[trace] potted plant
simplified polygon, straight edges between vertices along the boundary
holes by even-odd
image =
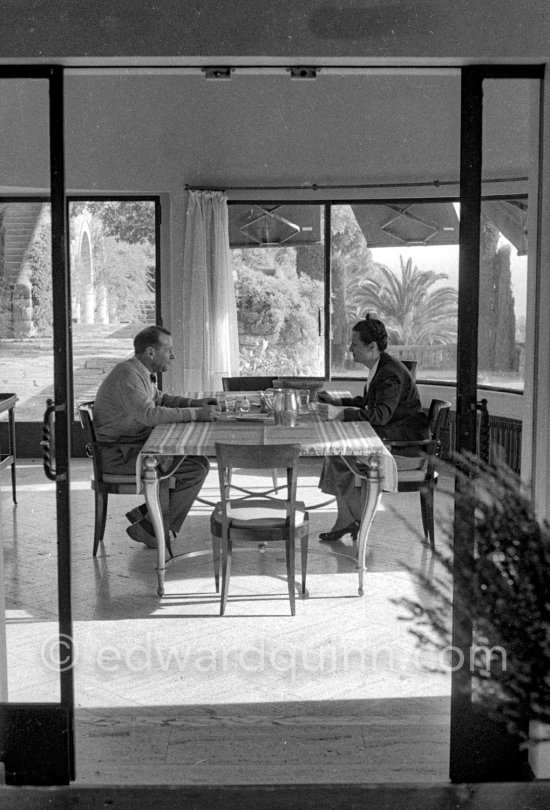
[[[461,455],[453,459],[449,469],[457,478],[456,492],[457,520],[465,519],[473,527],[473,542],[459,560],[453,558],[451,526],[445,533],[446,543],[434,553],[443,570],[443,575],[433,578],[428,574],[420,576],[424,597],[394,600],[407,609],[404,619],[411,622],[411,629],[422,648],[437,652],[440,663],[446,651],[452,650],[450,633],[452,605],[451,581],[460,582],[455,598],[455,618],[473,625],[473,656],[470,660],[472,699],[483,707],[488,716],[505,722],[509,732],[531,747],[530,762],[538,776],[550,776],[550,769],[544,762],[550,741],[550,524],[537,518],[531,492],[513,471],[503,463],[485,464],[473,456]]]

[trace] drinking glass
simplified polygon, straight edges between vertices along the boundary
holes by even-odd
[[[308,413],[309,409],[310,392],[309,389],[300,389],[297,393],[298,405],[298,409],[300,414],[304,414]]]
[[[238,399],[236,403],[236,407],[240,414],[245,414],[249,413],[250,409],[250,402],[247,396],[243,396]]]

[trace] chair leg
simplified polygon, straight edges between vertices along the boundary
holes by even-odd
[[[278,478],[277,469],[273,467],[272,472],[272,476],[273,486],[276,491],[278,487]]]
[[[291,614],[293,617],[295,614],[295,543],[294,536],[287,538],[285,542],[286,558],[286,564],[289,598],[290,602]]]
[[[170,501],[170,496],[169,481],[165,480],[160,482],[159,493],[159,499],[164,528],[164,532],[166,549],[170,558],[174,557],[171,544],[171,539],[169,527]]]
[[[434,509],[434,491],[432,487],[424,487],[420,492],[422,519],[423,522],[424,536],[425,541],[428,541],[432,549],[435,549]]]
[[[95,489],[95,509],[94,532],[93,554],[94,558],[97,554],[99,543],[103,541],[106,523],[108,499],[108,494]]]
[[[13,503],[17,505],[16,488],[16,467],[14,461],[11,465],[11,473],[12,491],[12,495]]]
[[[215,587],[216,593],[219,593],[220,585],[220,549],[221,545],[220,538],[216,536],[212,533],[211,537],[212,541],[213,564],[214,570],[215,583]]]
[[[231,570],[232,548],[232,542],[230,537],[226,538],[222,538],[222,588],[220,604],[220,615],[224,615],[226,607]]]
[[[306,595],[306,577],[307,573],[308,551],[309,538],[308,533],[308,526],[305,526],[300,542],[301,560],[301,579],[302,587],[301,591],[302,595]]]
[[[428,520],[427,516],[425,494],[422,488],[419,493],[420,499],[420,503],[422,523],[423,528],[424,542],[428,542]]]

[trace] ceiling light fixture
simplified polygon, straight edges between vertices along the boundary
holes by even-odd
[[[301,66],[297,66],[289,68],[290,75],[292,79],[316,79],[317,75],[317,67]]]
[[[232,67],[207,67],[203,69],[206,79],[227,80],[231,78]]]

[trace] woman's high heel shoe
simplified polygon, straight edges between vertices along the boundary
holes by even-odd
[[[320,533],[319,536],[320,540],[324,541],[333,542],[338,540],[345,535],[349,533],[352,537],[353,541],[357,540],[358,533],[360,525],[360,521],[354,521],[353,523],[342,529],[334,531]]]

